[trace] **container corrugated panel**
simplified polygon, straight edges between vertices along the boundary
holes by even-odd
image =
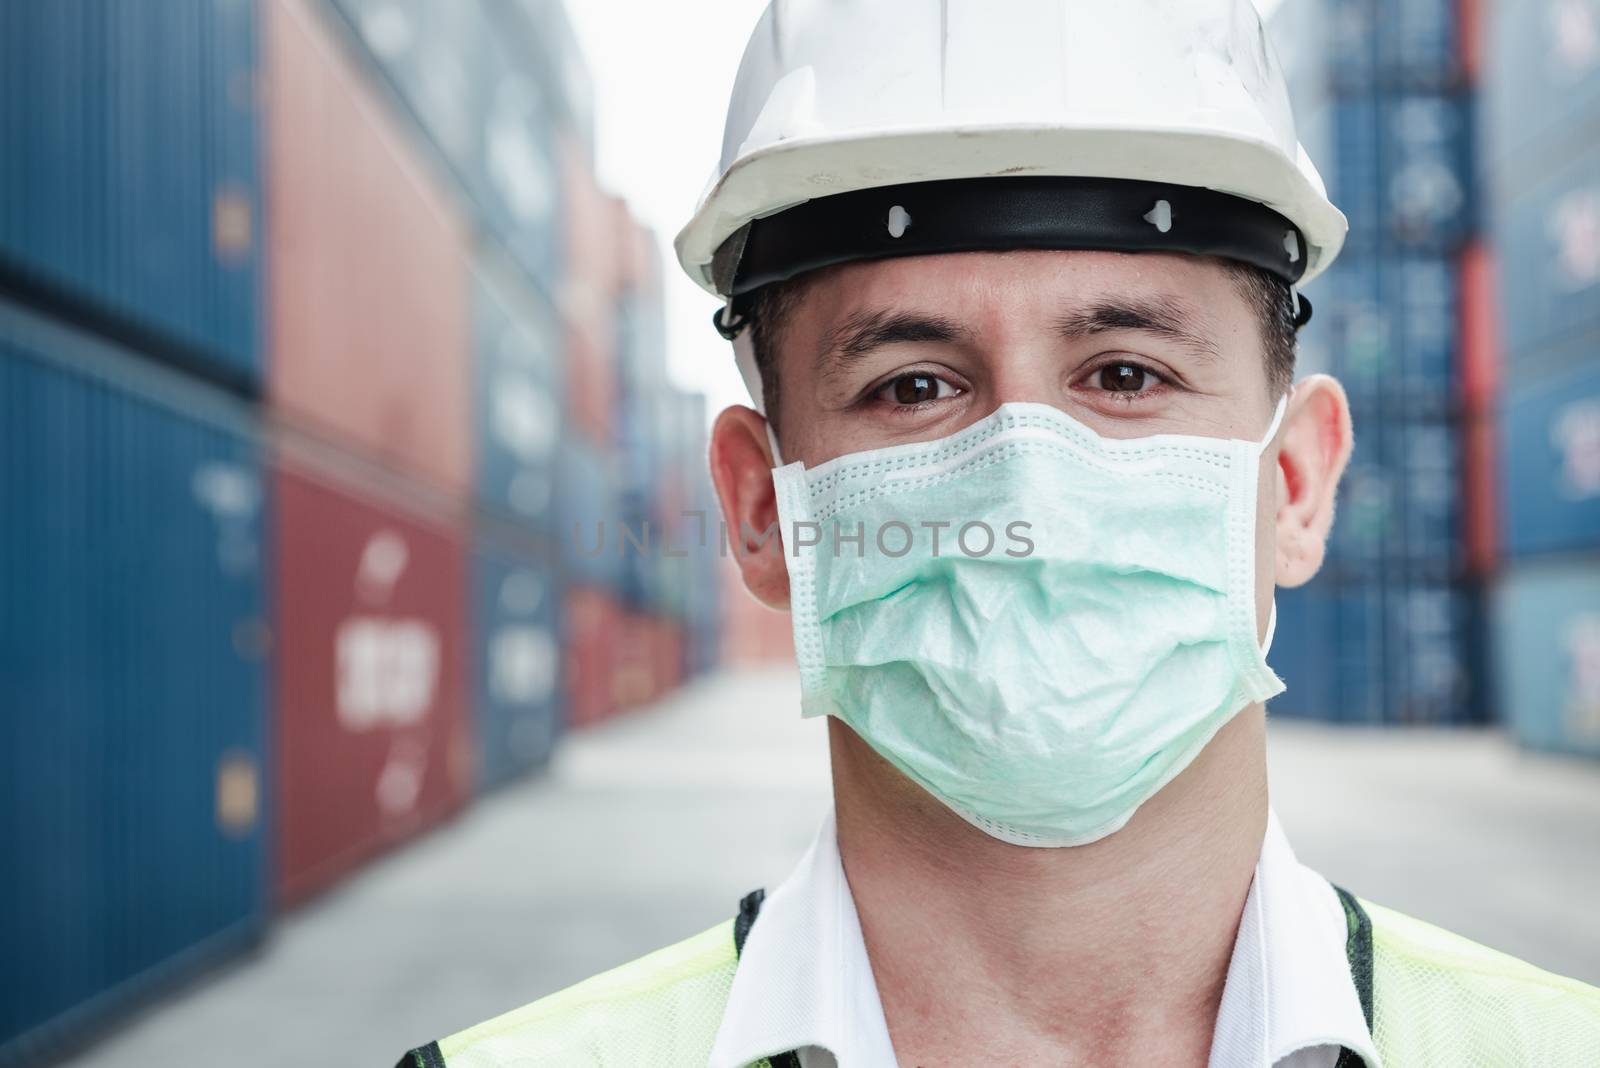
[[[1393,91],[1340,95],[1333,104],[1334,158],[1331,164],[1330,195],[1350,219],[1349,250],[1374,252],[1394,246],[1433,252],[1453,251],[1471,235],[1474,220],[1471,96],[1463,93]]]
[[[1389,583],[1385,591],[1388,629],[1385,639],[1385,721],[1412,724],[1464,724],[1481,722],[1482,688],[1477,597],[1465,587],[1403,577]]]
[[[538,529],[552,528],[555,497],[557,445],[563,429],[563,330],[554,309],[542,297],[518,285],[508,272],[496,270],[487,259],[479,259],[476,274],[474,320],[474,368],[477,445],[477,495],[486,507]]]
[[[1333,159],[1322,163],[1328,170],[1329,194],[1349,219],[1350,227],[1347,244],[1352,251],[1365,247],[1375,247],[1383,237],[1384,205],[1380,166],[1380,134],[1378,101],[1371,93],[1339,96],[1331,104],[1333,139]]]
[[[541,75],[550,63],[541,53],[528,51],[526,37],[499,24],[500,6],[483,0],[455,0],[444,4],[421,0],[329,0],[367,52],[376,73],[392,86],[401,108],[453,178],[459,196],[484,233],[492,235],[547,293],[554,287],[561,242],[554,132],[556,121],[549,88]]]
[[[1600,547],[1600,358],[1600,336],[1571,351],[1573,366],[1565,373],[1509,395],[1502,420],[1505,546],[1512,557]]]
[[[480,788],[492,788],[542,766],[549,758],[563,725],[561,602],[563,595],[557,558],[549,546],[529,544],[510,537],[496,537],[479,532],[474,553],[474,666],[476,681],[476,730],[479,744],[478,781]]]
[[[1421,418],[1445,416],[1458,408],[1460,389],[1458,370],[1461,343],[1459,301],[1460,272],[1457,257],[1396,253],[1380,256],[1351,252],[1337,261],[1321,291],[1327,298],[1317,305],[1317,315],[1325,317],[1330,355],[1326,368],[1343,382],[1354,403],[1379,418]]]
[[[321,437],[337,439],[463,497],[471,490],[473,441],[470,423],[470,287],[461,223],[442,197],[307,0],[267,0],[269,100],[270,396],[279,416]]]
[[[1288,688],[1271,703],[1272,714],[1358,724],[1401,723],[1464,723],[1481,721],[1482,681],[1477,672],[1475,600],[1467,589],[1427,578],[1416,580],[1401,567],[1353,581],[1322,574],[1305,588],[1278,591],[1279,622],[1269,660]]]
[[[523,49],[531,56],[539,56],[537,71],[551,98],[555,101],[557,121],[563,129],[572,133],[581,141],[592,146],[594,142],[594,88],[591,72],[587,69],[566,9],[566,0],[486,0],[491,10],[498,9],[497,22],[510,34],[522,34],[526,43]]]
[[[151,5],[61,0],[0,6],[0,266],[19,286],[40,288],[53,305],[105,332],[137,338],[162,354],[242,389],[253,389],[260,378],[260,220],[256,85],[256,8],[252,0],[166,0]]]
[[[568,409],[572,425],[595,442],[609,444],[614,440],[618,385],[619,259],[621,248],[616,227],[622,217],[613,200],[597,186],[592,160],[584,147],[567,137],[562,143],[563,197],[566,210],[566,234],[561,305],[567,327]]]
[[[575,436],[570,436],[558,445],[556,531],[563,573],[570,582],[616,592],[620,584],[625,554],[643,552],[644,531],[636,524],[624,523],[611,454]]]
[[[267,668],[259,448],[245,414],[191,383],[155,373],[139,358],[3,307],[0,311],[0,474],[0,670],[8,693],[0,727],[0,853],[13,859],[0,890],[0,940],[14,960],[0,984],[0,1063],[42,1063],[55,1040],[81,1033],[195,967],[241,947],[257,935],[266,918],[265,826],[262,796]]]
[[[1471,96],[1463,93],[1418,93],[1387,93],[1379,98],[1380,144],[1380,188],[1384,236],[1400,244],[1435,251],[1455,250],[1471,235],[1475,221]]]
[[[1521,743],[1533,748],[1600,756],[1600,556],[1590,556],[1546,564],[1531,564],[1513,569],[1501,579],[1494,600],[1494,624],[1497,712]]]
[[[1376,27],[1378,19],[1377,0],[1328,0],[1328,38],[1326,46],[1329,52],[1328,65],[1334,84],[1340,87],[1366,88],[1373,84],[1377,71]]]
[[[1462,466],[1460,428],[1455,422],[1390,420],[1357,432],[1355,450],[1341,482],[1336,516],[1328,547],[1330,561],[1339,564],[1374,565],[1388,561],[1431,567],[1440,578],[1451,574],[1463,564]]]
[[[278,631],[277,704],[278,894],[292,902],[326,886],[378,851],[424,830],[460,806],[471,790],[476,752],[468,715],[465,635],[468,601],[464,537],[448,515],[434,516],[405,507],[421,495],[378,470],[347,466],[335,456],[319,456],[313,463],[287,453],[275,461]]]
[[[576,727],[590,726],[609,718],[617,709],[617,695],[613,680],[624,631],[623,610],[612,593],[602,590],[569,584],[563,600],[563,669],[569,725]]]
[[[1504,0],[1493,4],[1485,39],[1487,43],[1486,71],[1482,81],[1486,159],[1493,172],[1513,171],[1534,178],[1568,158],[1575,147],[1591,144],[1600,133],[1600,47],[1600,3],[1595,0]]]
[[[612,701],[617,711],[630,711],[649,704],[660,694],[660,682],[657,677],[657,657],[654,645],[656,635],[653,616],[624,606],[618,620],[619,630],[613,652],[611,670]]]
[[[723,558],[724,580],[721,584],[722,606],[721,647],[718,654],[718,660],[735,665],[794,661],[794,652],[790,613],[767,608],[746,589],[734,557]]]
[[[1331,631],[1333,622],[1330,602],[1317,586],[1278,589],[1275,594],[1277,616],[1272,645],[1268,656],[1269,664],[1286,686],[1284,693],[1270,700],[1269,709],[1271,715],[1329,720],[1336,718],[1330,691],[1330,651],[1336,648]]]
[[[1378,6],[1378,31],[1375,35],[1377,75],[1389,84],[1422,87],[1438,87],[1452,84],[1461,77],[1461,38],[1458,21],[1461,0],[1383,0]]]
[[[684,684],[686,671],[685,659],[686,655],[684,632],[682,624],[673,619],[658,617],[654,620],[653,648],[655,653],[655,675],[658,688],[657,699],[666,697]]]
[[[1502,285],[1504,330],[1508,365],[1514,367],[1535,357],[1538,349],[1600,326],[1600,132],[1599,128],[1587,147],[1559,167],[1547,171],[1515,198],[1496,204],[1493,234],[1504,266]]]

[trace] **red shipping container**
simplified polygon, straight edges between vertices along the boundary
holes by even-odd
[[[746,588],[731,554],[725,560],[724,572],[720,584],[723,613],[721,628],[723,643],[721,662],[731,665],[752,665],[794,660],[791,618],[788,612],[770,609],[763,605]]]
[[[685,651],[683,630],[680,624],[671,619],[656,619],[654,645],[655,663],[656,700],[666,697],[683,685]]]
[[[577,727],[592,725],[610,717],[617,710],[613,677],[618,646],[623,633],[622,611],[613,596],[585,586],[568,589],[564,603],[564,663],[568,702],[568,724]]]
[[[321,16],[302,0],[271,0],[266,6],[269,369],[269,396],[281,419],[323,437],[337,438],[461,496],[471,480],[469,280],[463,227],[350,61],[330,38]]]
[[[1501,357],[1498,289],[1495,259],[1485,244],[1476,241],[1463,252],[1460,276],[1461,397],[1464,414],[1461,430],[1463,464],[1462,507],[1465,556],[1468,573],[1481,578],[1492,574],[1498,565],[1500,521],[1499,470],[1500,441],[1496,424],[1501,381]]]
[[[657,695],[655,648],[655,630],[652,618],[642,612],[624,611],[621,616],[620,634],[616,643],[612,680],[615,707],[619,711],[633,710],[650,703]]]
[[[335,477],[297,461],[279,461],[274,472],[276,527],[277,875],[280,900],[294,902],[332,882],[374,853],[437,822],[470,796],[474,755],[468,715],[465,634],[467,606],[464,539],[450,521],[409,514],[373,491],[393,477],[365,470]]]
[[[569,136],[560,143],[560,157],[564,212],[564,272],[560,302],[567,338],[567,373],[569,410],[574,424],[595,443],[610,443],[617,399],[616,379],[618,298],[623,267],[618,222],[627,214],[616,199],[599,189],[587,148]]]
[[[611,442],[618,388],[614,348],[607,348],[601,334],[614,332],[608,327],[600,331],[569,319],[565,325],[566,345],[566,371],[568,387],[567,412],[573,424],[590,442],[605,448]]]
[[[1495,260],[1485,243],[1475,242],[1462,252],[1459,289],[1461,352],[1461,398],[1468,415],[1491,411],[1498,402],[1501,375],[1499,299]]]

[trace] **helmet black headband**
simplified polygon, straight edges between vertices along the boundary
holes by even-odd
[[[748,223],[719,246],[711,267],[718,290],[733,296],[733,322],[718,311],[717,329],[730,339],[746,324],[742,298],[762,287],[828,266],[863,260],[956,252],[1028,249],[1180,252],[1216,256],[1252,264],[1293,286],[1306,271],[1306,244],[1302,233],[1282,215],[1259,203],[1212,190],[1136,180],[1043,176],[943,180],[865,189],[816,198]],[[1296,327],[1310,320],[1310,303],[1302,297]]]

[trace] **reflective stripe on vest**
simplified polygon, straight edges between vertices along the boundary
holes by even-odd
[[[1385,1068],[1456,1068],[1473,1065],[1513,1068],[1571,1068],[1600,1062],[1600,989],[1552,974],[1425,923],[1359,899],[1336,887],[1348,921],[1347,955],[1365,1015]],[[396,1068],[505,1068],[544,1065],[632,1068],[637,1065],[698,1066],[705,1065],[721,1022],[744,941],[758,914],[764,895],[759,889],[741,901],[739,915],[708,931],[406,1055]],[[798,1059],[790,1052],[757,1063],[762,1068],[795,1068]],[[1359,1068],[1362,1058],[1345,1050],[1338,1068]]]

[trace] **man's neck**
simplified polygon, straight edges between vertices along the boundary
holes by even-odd
[[[1019,848],[976,830],[898,773],[841,722],[829,720],[839,847],[898,1060],[903,1065],[999,1063],[1205,1065],[1238,924],[1260,851],[1267,817],[1263,711],[1252,705],[1224,727],[1188,769],[1142,807],[1122,830],[1090,845],[1060,849]]]

